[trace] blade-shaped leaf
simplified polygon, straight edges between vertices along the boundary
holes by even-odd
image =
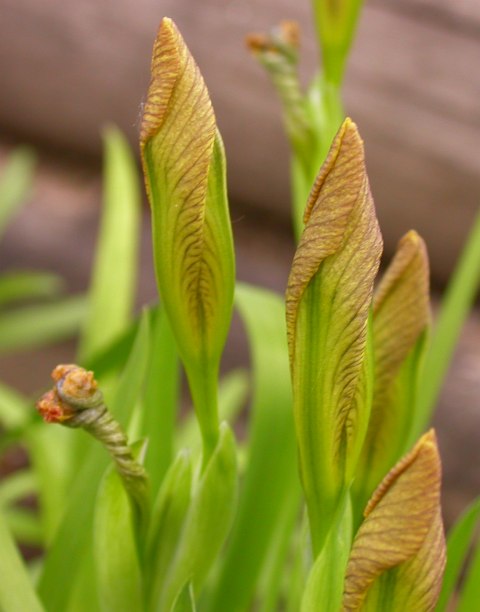
[[[24,299],[47,298],[58,294],[63,282],[59,276],[45,272],[22,271],[13,273],[5,274],[0,277],[0,306]]]
[[[0,178],[0,240],[10,219],[16,211],[24,202],[28,194],[31,184],[35,159],[33,152],[28,147],[20,147],[11,154],[6,168]]]
[[[399,243],[395,256],[383,277],[374,296],[373,309],[373,343],[374,377],[373,398],[370,420],[354,486],[362,501],[361,510],[382,479],[406,450],[415,416],[419,371],[423,354],[425,334],[430,322],[429,285],[428,261],[424,241],[412,230],[404,236]]]
[[[165,474],[172,460],[174,444],[174,433],[179,401],[179,363],[175,340],[167,317],[163,307],[151,313],[151,348],[145,386],[143,418],[143,435],[148,438],[148,447],[145,462],[146,469],[150,476],[151,490],[155,497]]]
[[[355,124],[347,119],[340,130],[314,185],[305,214],[306,225],[294,258],[287,288],[287,326],[294,397],[294,412],[299,448],[301,477],[308,505],[314,548],[317,554],[329,528],[341,490],[351,480],[363,441],[369,417],[369,396],[366,372],[366,350],[368,319],[374,281],[378,268],[382,244],[365,170],[363,145]]]
[[[421,434],[430,421],[462,328],[478,292],[480,281],[480,212],[476,218],[453,274],[442,302],[440,312],[434,327],[431,344],[425,361],[424,372],[420,389],[416,421],[412,435],[416,437]]]
[[[86,314],[86,301],[84,296],[73,296],[52,303],[23,307],[0,315],[0,354],[16,350],[37,347],[47,343],[58,342],[74,335],[80,327]]]
[[[322,50],[322,62],[327,82],[337,86],[341,85],[349,52],[354,36],[363,0],[337,0],[333,2],[329,0],[313,0],[313,5],[318,39]]]
[[[102,217],[89,295],[88,315],[83,329],[79,360],[84,361],[108,345],[111,340],[118,336],[129,322],[134,299],[138,249],[139,227],[141,207],[139,181],[136,164],[127,141],[118,129],[110,127],[105,132],[104,187]]]
[[[170,567],[159,610],[169,610],[188,581],[192,581],[196,598],[200,592],[211,566],[224,542],[229,531],[236,507],[237,487],[236,447],[233,435],[227,424],[223,423],[220,429],[220,437],[216,448],[204,470],[193,494],[174,560]]]
[[[202,431],[207,458],[218,440],[218,426],[216,387],[219,362],[230,323],[233,299],[234,277],[234,259],[230,223],[226,196],[224,152],[206,87],[198,68],[173,22],[165,18],[161,23],[153,52],[151,81],[143,115],[140,141],[146,185],[152,211],[154,254],[157,282],[185,367]]]
[[[247,461],[237,515],[210,609],[220,612],[229,608],[238,610],[247,608],[258,586],[258,578],[267,559],[267,555],[285,504],[290,504],[290,496],[299,508],[301,490],[298,481],[296,447],[291,406],[291,391],[289,374],[283,300],[276,294],[251,286],[237,284],[236,301],[247,329],[251,347],[254,378],[253,402],[248,436]]]
[[[352,536],[352,511],[349,493],[345,493],[343,501],[339,505],[338,511],[324,547],[315,562],[309,576],[303,595],[301,607],[302,612],[316,612],[320,609],[331,610],[340,610],[343,596],[344,578],[351,546]]]
[[[3,427],[8,430],[9,429],[19,428],[25,425],[28,421],[31,414],[29,410],[30,406],[28,400],[18,393],[18,392],[0,382],[0,421]]]
[[[167,473],[160,489],[152,515],[150,531],[147,546],[147,572],[149,609],[153,611],[159,609],[168,569],[173,560],[190,501],[192,478],[192,468],[190,454],[185,451],[181,451]]]
[[[447,608],[450,599],[454,592],[456,584],[462,569],[466,562],[467,556],[472,544],[474,533],[480,518],[480,499],[478,499],[468,507],[457,521],[449,533],[447,541],[447,561],[441,593],[435,609],[438,612],[444,612]]]
[[[356,535],[347,568],[343,606],[344,612],[362,610],[373,612],[383,608],[388,601],[388,609],[397,612],[408,610],[427,612],[433,610],[439,595],[445,562],[445,545],[440,510],[440,493],[441,469],[435,435],[433,430],[423,436],[411,452],[407,455],[390,471],[373,495],[365,511],[365,519]]]
[[[44,610],[35,592],[26,568],[16,547],[13,539],[6,525],[1,510],[0,513],[0,609],[10,612],[43,612]]]
[[[100,486],[96,502],[94,528],[94,549],[99,596],[102,610],[109,612],[113,610],[128,612],[136,610],[142,610],[141,574],[137,554],[136,543],[133,528],[133,519],[130,501],[119,476],[110,466]]]

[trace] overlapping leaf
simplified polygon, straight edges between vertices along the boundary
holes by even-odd
[[[440,492],[441,470],[435,435],[433,429],[422,437],[412,451],[399,462],[384,479],[372,497],[365,511],[365,519],[355,538],[346,573],[343,608],[345,612],[362,611],[371,612],[388,607],[388,611],[397,612],[408,610],[414,612],[427,612],[434,609],[440,590],[445,562],[445,544],[440,512]]]
[[[430,323],[429,284],[428,260],[424,241],[412,230],[401,239],[395,257],[386,272],[374,296],[373,315],[374,386],[372,407],[368,431],[355,484],[367,500],[384,476],[404,452],[414,417],[419,369],[425,343],[425,336]]]
[[[287,326],[294,395],[294,407],[303,485],[305,490],[314,540],[320,542],[325,536],[340,490],[352,476],[366,429],[369,415],[368,378],[365,373],[368,318],[375,278],[378,268],[382,244],[365,170],[363,144],[354,123],[347,118],[340,130],[315,183],[305,214],[306,225],[293,261],[287,292]]]

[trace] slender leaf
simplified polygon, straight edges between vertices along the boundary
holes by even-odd
[[[439,599],[435,608],[436,612],[444,612],[447,608],[450,599],[453,594],[462,569],[466,562],[466,558],[471,547],[473,538],[480,516],[480,499],[476,499],[463,513],[453,526],[448,536],[447,543],[447,561],[442,588]]]
[[[24,202],[28,195],[32,181],[35,158],[33,152],[28,147],[18,147],[11,155],[8,161],[7,166],[0,178],[0,240],[8,223],[13,215]]]
[[[43,612],[44,610],[35,592],[26,568],[16,547],[12,537],[5,522],[4,516],[0,513],[0,608],[6,612]]]
[[[79,329],[84,319],[86,311],[86,302],[84,296],[73,296],[51,303],[19,308],[10,312],[0,314],[0,354],[15,350],[36,348],[47,343],[57,342],[73,336]]]
[[[278,523],[281,519],[283,506],[293,500],[299,506],[301,491],[298,479],[297,451],[294,431],[283,299],[278,295],[255,287],[239,285],[236,294],[236,302],[247,328],[251,346],[254,377],[253,402],[248,439],[247,463],[239,503],[239,507],[211,609],[219,612],[228,608],[235,610],[247,608],[252,599]]]
[[[0,421],[3,427],[8,430],[23,427],[29,420],[31,414],[28,400],[15,390],[0,382]]]
[[[139,228],[141,205],[138,173],[135,161],[125,138],[117,128],[110,127],[105,132],[104,191],[101,226],[98,239],[96,255],[89,295],[88,315],[83,330],[80,349],[80,360],[84,361],[104,348],[121,333],[130,320],[132,306],[134,302],[138,249]]]
[[[149,610],[154,611],[159,609],[167,573],[170,565],[173,561],[190,501],[192,478],[192,467],[190,455],[185,451],[181,451],[166,474],[158,495],[152,515],[150,531],[147,545],[146,566]]]
[[[20,500],[25,497],[31,495],[36,492],[37,486],[37,481],[36,474],[30,469],[22,469],[14,472],[0,481],[0,508]]]
[[[36,546],[42,546],[44,542],[44,536],[41,524],[39,518],[33,511],[20,507],[11,507],[4,510],[4,516],[13,537],[22,544]]]
[[[148,448],[145,463],[146,469],[150,476],[152,492],[155,495],[172,460],[174,445],[174,434],[179,398],[179,361],[174,338],[165,311],[161,308],[152,313],[151,349],[145,387],[143,418],[143,433],[148,439]]]
[[[470,563],[466,577],[460,595],[456,610],[459,612],[472,612],[478,609],[478,605],[480,600],[480,544],[477,543],[472,559]]]
[[[101,483],[96,503],[94,526],[94,551],[99,594],[102,609],[106,612],[129,612],[142,610],[141,576],[133,527],[132,509],[130,501],[119,476],[110,466]]]
[[[24,299],[46,298],[54,296],[58,294],[62,286],[62,281],[59,276],[45,272],[22,271],[13,273],[5,274],[0,277],[0,306],[1,306]]]
[[[195,489],[182,532],[175,557],[169,571],[159,610],[168,611],[174,603],[188,581],[192,581],[196,598],[200,592],[208,573],[224,542],[230,528],[235,511],[237,494],[237,473],[235,440],[231,431],[227,424],[223,423],[220,429],[220,436],[218,444],[210,458]]]
[[[348,492],[339,507],[336,519],[333,524],[324,547],[316,560],[308,578],[301,605],[302,612],[316,612],[321,608],[332,611],[341,609],[344,586],[344,577],[349,557],[352,538],[352,513],[350,500]]]
[[[417,417],[412,435],[412,439],[418,436],[428,425],[437,401],[463,325],[472,306],[480,284],[480,213],[478,213],[475,221],[442,301],[440,311],[436,321],[430,347],[425,360],[424,369],[419,395]]]

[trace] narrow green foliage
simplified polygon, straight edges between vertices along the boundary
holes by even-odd
[[[133,525],[132,507],[128,496],[117,473],[109,466],[101,484],[96,503],[94,526],[94,549],[99,596],[101,604],[101,609],[105,612],[128,612],[139,611],[143,609],[141,575]]]
[[[105,132],[105,149],[102,217],[89,295],[88,314],[83,331],[80,349],[80,362],[89,359],[121,333],[129,321],[134,300],[137,268],[140,213],[140,194],[138,173],[135,161],[125,138],[116,128],[110,127]]]
[[[13,273],[5,274],[0,277],[0,307],[22,300],[27,299],[49,298],[57,295],[62,285],[61,279],[56,275],[44,272],[37,272],[23,271]]]
[[[151,345],[148,369],[146,375],[143,416],[143,433],[148,439],[148,448],[145,462],[145,466],[150,476],[152,494],[155,495],[173,458],[175,424],[178,410],[179,392],[179,361],[175,342],[165,310],[161,308],[151,314]]]
[[[457,582],[462,570],[466,563],[467,557],[471,548],[480,517],[480,500],[478,499],[467,508],[456,522],[448,535],[447,544],[447,561],[442,588],[439,599],[435,608],[436,612],[444,612],[447,608],[450,600],[454,593]]]
[[[61,341],[73,336],[78,330],[84,321],[86,313],[86,299],[82,296],[73,296],[50,303],[24,307],[0,314],[0,354],[23,349],[31,349],[50,343]]]
[[[419,403],[412,437],[418,436],[426,427],[431,417],[438,398],[462,328],[477,294],[480,282],[480,213],[478,213],[474,224],[461,255],[442,302],[440,312],[436,321],[429,350],[427,354],[424,369],[424,374],[419,392]]]
[[[235,610],[246,609],[251,602],[258,587],[258,579],[266,562],[284,506],[290,497],[300,503],[300,489],[298,485],[296,448],[291,407],[291,395],[283,303],[280,297],[264,290],[244,285],[237,285],[236,302],[248,331],[255,374],[252,405],[248,438],[247,461],[239,503],[239,507],[226,555],[219,577],[211,609],[220,612],[228,608]]]
[[[33,152],[28,147],[20,147],[11,154],[6,167],[0,177],[0,240],[11,218],[24,202],[27,197],[30,190],[33,174],[35,159]]]
[[[316,612],[320,609],[329,610],[341,610],[344,587],[344,578],[351,547],[352,537],[352,512],[349,493],[347,492],[339,504],[337,512],[324,547],[315,562],[309,576],[302,599],[301,612]]]
[[[229,531],[236,508],[237,494],[237,472],[235,440],[229,427],[223,422],[218,443],[194,489],[191,502],[182,531],[175,556],[168,573],[165,588],[162,594],[161,605],[156,609],[168,612],[188,581],[192,581],[196,599],[198,597],[209,571],[221,548]]]
[[[148,610],[154,612],[161,609],[161,600],[167,574],[175,555],[191,497],[192,475],[192,467],[190,454],[185,451],[181,451],[166,474],[154,506],[147,545],[146,560],[146,573],[148,592]]]
[[[234,283],[234,259],[230,223],[227,203],[224,153],[207,90],[202,77],[179,32],[169,19],[163,19],[153,50],[152,77],[143,116],[140,141],[146,185],[152,211],[154,260],[158,287],[169,318],[186,371],[204,442],[204,465],[216,445],[218,434],[217,384],[219,363],[231,319]],[[175,112],[170,112],[174,104]]]
[[[37,481],[36,474],[30,469],[24,469],[13,473],[0,481],[0,507],[4,507],[15,502],[20,500],[24,497],[31,495],[37,491]]]
[[[348,54],[354,37],[359,15],[364,0],[313,0],[313,5],[318,39],[322,50],[322,61],[326,82],[338,87],[342,84]]]
[[[30,406],[27,399],[13,389],[2,383],[0,383],[0,422],[3,428],[7,430],[23,427],[29,420],[30,416],[29,410]]]
[[[478,604],[480,600],[480,545],[478,542],[475,549],[466,575],[457,606],[457,612],[472,612],[478,608]]]
[[[43,612],[44,610],[35,592],[26,568],[16,547],[12,537],[5,522],[2,512],[0,512],[0,609],[10,612]]]

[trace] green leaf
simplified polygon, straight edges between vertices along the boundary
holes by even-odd
[[[299,507],[301,492],[298,480],[297,454],[292,412],[292,406],[283,300],[278,295],[258,288],[245,285],[237,285],[236,302],[247,329],[251,347],[254,382],[253,396],[247,446],[247,460],[238,509],[225,559],[221,568],[211,609],[217,611],[246,609],[253,598],[259,577],[268,557],[268,552],[276,533],[276,527],[281,519],[284,505],[289,505],[291,501]]]
[[[341,610],[344,587],[344,578],[351,547],[352,537],[352,512],[349,493],[345,493],[343,501],[339,505],[337,515],[321,552],[317,558],[309,575],[302,600],[301,612],[316,612],[320,609],[331,610]]]
[[[0,307],[10,303],[25,299],[47,298],[57,295],[62,286],[62,281],[59,276],[45,272],[22,271],[13,273],[5,274],[0,277]]]
[[[236,508],[237,486],[236,446],[233,435],[227,424],[223,423],[220,428],[220,435],[218,443],[206,466],[194,491],[179,542],[175,557],[169,571],[159,610],[170,610],[185,585],[191,580],[197,599],[209,571],[221,548],[228,534]]]
[[[0,179],[0,240],[11,218],[28,196],[32,180],[35,158],[32,150],[26,147],[19,147],[11,154],[6,167]]]
[[[138,171],[127,141],[120,131],[110,126],[105,132],[104,188],[102,217],[89,295],[88,315],[83,330],[80,352],[80,360],[84,361],[104,348],[121,333],[130,320],[132,308],[134,304],[138,250],[139,229],[141,206]]]
[[[44,536],[41,524],[38,517],[30,510],[19,507],[12,507],[4,510],[4,516],[13,537],[22,544],[40,547],[44,544]]]
[[[126,612],[139,611],[143,609],[142,598],[141,575],[137,553],[133,524],[132,510],[129,498],[117,473],[109,466],[100,486],[96,502],[94,525],[94,551],[96,566],[96,573],[101,609],[107,612]]]
[[[366,349],[368,322],[374,280],[378,269],[382,243],[365,169],[363,145],[355,124],[346,119],[316,180],[305,214],[306,225],[293,260],[287,291],[287,327],[293,388],[295,423],[299,447],[300,471],[308,508],[315,556],[319,552],[326,536],[342,490],[350,485],[367,428],[370,409],[368,366]]]
[[[472,612],[478,608],[478,603],[480,600],[480,546],[478,543],[477,545],[470,563],[466,577],[461,592],[457,606],[457,612]]]
[[[50,543],[62,518],[70,479],[72,475],[71,448],[72,441],[75,436],[74,432],[58,427],[48,427],[43,423],[36,423],[26,431],[25,439],[38,484],[38,493],[41,519],[45,543]]]
[[[26,568],[17,549],[3,517],[1,510],[0,512],[0,609],[10,612],[43,612],[44,610],[35,592]]]
[[[146,563],[148,587],[149,609],[153,611],[159,609],[167,573],[175,554],[190,501],[192,478],[192,467],[190,455],[185,451],[181,451],[166,474],[158,495],[152,515],[151,525],[147,545]]]
[[[473,304],[480,282],[480,213],[478,213],[475,222],[464,247],[442,302],[424,367],[424,372],[420,389],[417,416],[412,437],[420,435],[428,425],[437,401],[463,325]]]
[[[17,501],[27,496],[37,492],[37,481],[36,474],[30,469],[22,469],[14,472],[6,477],[4,476],[0,482],[0,507],[4,507]]]
[[[179,32],[171,20],[164,18],[161,23],[153,51],[152,77],[143,116],[140,141],[146,185],[152,211],[154,260],[158,287],[174,333],[181,358],[184,363],[204,442],[205,464],[216,443],[218,436],[217,382],[219,362],[231,321],[234,284],[234,253],[227,201],[224,152],[208,93],[202,77]]]
[[[313,4],[317,34],[322,53],[322,62],[326,80],[330,83],[340,86],[342,82],[349,53],[354,37],[361,8],[363,4],[362,0],[337,0],[333,2],[329,0],[313,0]]]
[[[149,474],[152,492],[155,496],[172,459],[174,444],[175,423],[178,409],[179,391],[179,361],[174,337],[172,333],[168,319],[162,307],[151,313],[152,326],[150,356],[145,386],[143,420],[143,435],[148,438],[148,447],[145,462],[146,469]]]
[[[474,533],[480,517],[480,499],[476,499],[463,513],[453,526],[447,538],[447,560],[442,588],[439,599],[435,608],[436,612],[444,612],[447,608],[449,601],[455,590],[456,585],[462,569],[466,562],[467,556],[472,544]]]
[[[194,596],[193,587],[192,583],[188,583],[184,588],[177,599],[174,608],[174,612],[196,612],[197,608],[196,607]]]
[[[0,314],[0,354],[16,350],[36,348],[45,344],[57,342],[73,336],[78,330],[84,319],[86,311],[86,302],[84,296],[73,296],[52,303],[19,308],[7,313]]]
[[[30,406],[28,400],[18,393],[18,392],[0,382],[0,421],[3,427],[8,430],[23,427],[29,420],[30,414]]]

